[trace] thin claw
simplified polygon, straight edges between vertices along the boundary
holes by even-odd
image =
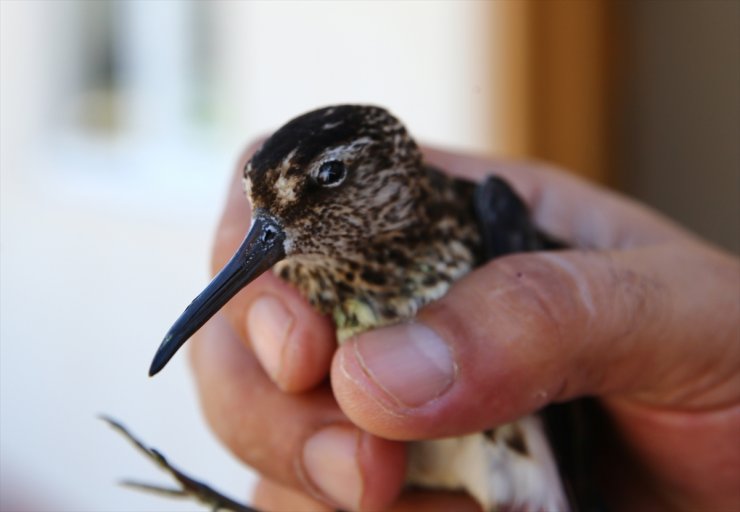
[[[128,480],[124,480],[118,483],[124,487],[136,490],[173,498],[189,497],[189,494],[182,489],[174,488],[168,488],[142,482]]]
[[[183,488],[175,489],[137,482],[129,481],[121,482],[125,486],[144,491],[151,492],[170,497],[190,497],[203,504],[210,506],[214,511],[223,510],[235,512],[261,512],[256,509],[242,504],[223,495],[209,486],[187,475],[170,464],[165,457],[158,450],[146,446],[132,434],[119,422],[108,416],[101,415],[100,419],[119,432],[132,444],[158,466],[170,474]]]

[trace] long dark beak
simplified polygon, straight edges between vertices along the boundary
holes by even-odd
[[[257,209],[251,228],[242,244],[233,257],[206,288],[194,299],[169,330],[157,351],[150,367],[149,375],[153,376],[163,368],[182,345],[235,295],[250,282],[285,257],[284,246],[285,234],[277,222],[270,216]]]

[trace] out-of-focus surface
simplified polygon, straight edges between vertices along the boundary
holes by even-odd
[[[247,497],[254,477],[216,443],[201,419],[184,354],[179,354],[155,380],[145,377],[152,355],[170,324],[207,281],[209,243],[229,174],[244,143],[300,113],[330,103],[367,102],[386,106],[399,115],[421,140],[491,154],[569,155],[565,162],[586,162],[580,172],[596,178],[609,174],[598,166],[612,154],[611,179],[722,245],[740,250],[739,80],[740,2],[660,2],[610,3],[606,10],[601,2],[154,2],[22,1],[2,0],[0,12],[0,497],[31,501],[30,510],[76,511],[199,510],[195,505],[173,502],[118,488],[115,481],[129,477],[156,482],[169,481],[95,417],[99,412],[113,415],[180,465],[237,498]],[[594,30],[607,14],[621,16],[618,34]],[[553,46],[568,34],[567,47],[584,49],[576,55]],[[539,144],[543,125],[553,146]],[[576,126],[586,141],[562,131]],[[610,94],[589,90],[609,82]],[[618,62],[608,49],[623,48]]]
[[[740,253],[740,1],[679,2],[652,1],[626,3],[627,57],[631,71],[626,77],[621,164],[624,172],[619,179],[627,192],[665,212],[689,228],[736,253]]]

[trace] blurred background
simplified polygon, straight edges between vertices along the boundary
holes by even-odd
[[[740,1],[635,2],[583,1],[414,2],[48,1],[1,0],[0,5],[0,492],[3,510],[96,511],[200,510],[193,504],[172,502],[118,488],[117,480],[128,477],[163,483],[169,482],[95,417],[102,412],[115,416],[178,464],[237,498],[247,498],[254,478],[207,431],[199,411],[185,356],[181,353],[156,380],[146,376],[150,359],[169,325],[207,281],[209,244],[230,173],[241,149],[250,139],[311,108],[341,102],[370,102],[391,108],[425,142],[486,154],[545,159],[644,200],[716,243],[738,253],[740,245]]]

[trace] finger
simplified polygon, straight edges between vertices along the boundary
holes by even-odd
[[[305,494],[288,487],[279,484],[274,481],[262,478],[258,483],[254,492],[252,502],[253,506],[262,512],[334,512],[334,508]]]
[[[476,502],[467,494],[459,492],[435,491],[411,489],[403,492],[399,499],[388,508],[386,512],[446,512],[450,511],[461,512],[481,512],[481,506]]]
[[[620,441],[628,446],[630,450],[621,450],[617,464],[611,464],[605,481],[615,486],[610,494],[624,501],[624,509],[635,509],[634,503],[647,503],[651,497],[654,502],[656,489],[660,489],[659,499],[668,499],[674,509],[697,510],[732,510],[740,501],[740,444],[734,441],[740,428],[740,405],[697,412],[686,412],[675,409],[658,409],[615,398],[604,400],[610,418],[618,429]],[[635,472],[643,472],[648,475],[639,486],[623,476]]]
[[[629,396],[661,406],[708,407],[721,406],[737,398],[740,380],[735,370],[740,361],[740,346],[732,340],[737,331],[737,300],[738,266],[735,261],[680,245],[665,245],[627,251],[605,253],[573,251],[510,256],[493,262],[463,279],[441,300],[424,309],[415,323],[372,331],[344,344],[333,361],[332,381],[335,394],[343,410],[360,427],[381,436],[398,439],[455,435],[510,421],[551,402],[592,394]],[[716,336],[698,345],[705,325],[717,326]],[[717,361],[716,354],[724,354],[723,361]]]
[[[397,501],[383,511],[388,512],[446,512],[450,511],[463,512],[481,512],[480,506],[465,494],[441,491],[405,490]],[[303,511],[318,512],[331,510],[321,503],[305,495],[280,485],[272,481],[263,479],[259,482],[255,491],[253,502],[254,506],[265,512],[298,512]]]
[[[253,348],[260,362],[272,380],[284,391],[297,392],[312,388],[326,378],[335,345],[334,330],[329,320],[316,312],[297,291],[280,280],[271,272],[267,272],[235,296],[223,309],[224,314],[243,342]],[[250,208],[242,190],[241,169],[254,150],[254,145],[245,154],[238,165],[228,192],[227,203],[214,242],[212,261],[212,273],[218,272],[236,251],[247,232],[251,219]]]
[[[424,155],[427,160],[452,174],[478,181],[489,175],[498,175],[507,180],[530,207],[534,222],[546,232],[577,247],[602,249],[627,248],[681,238],[689,239],[694,237],[672,221],[643,205],[583,180],[565,171],[540,162],[496,159],[425,148]]]
[[[401,443],[384,440],[359,430],[348,422],[337,406],[327,385],[301,394],[285,394],[270,382],[251,352],[243,348],[235,334],[223,317],[218,315],[200,331],[192,345],[192,363],[203,411],[214,432],[236,456],[268,477],[347,510],[381,509],[395,499],[403,483],[405,467],[405,446]]]

